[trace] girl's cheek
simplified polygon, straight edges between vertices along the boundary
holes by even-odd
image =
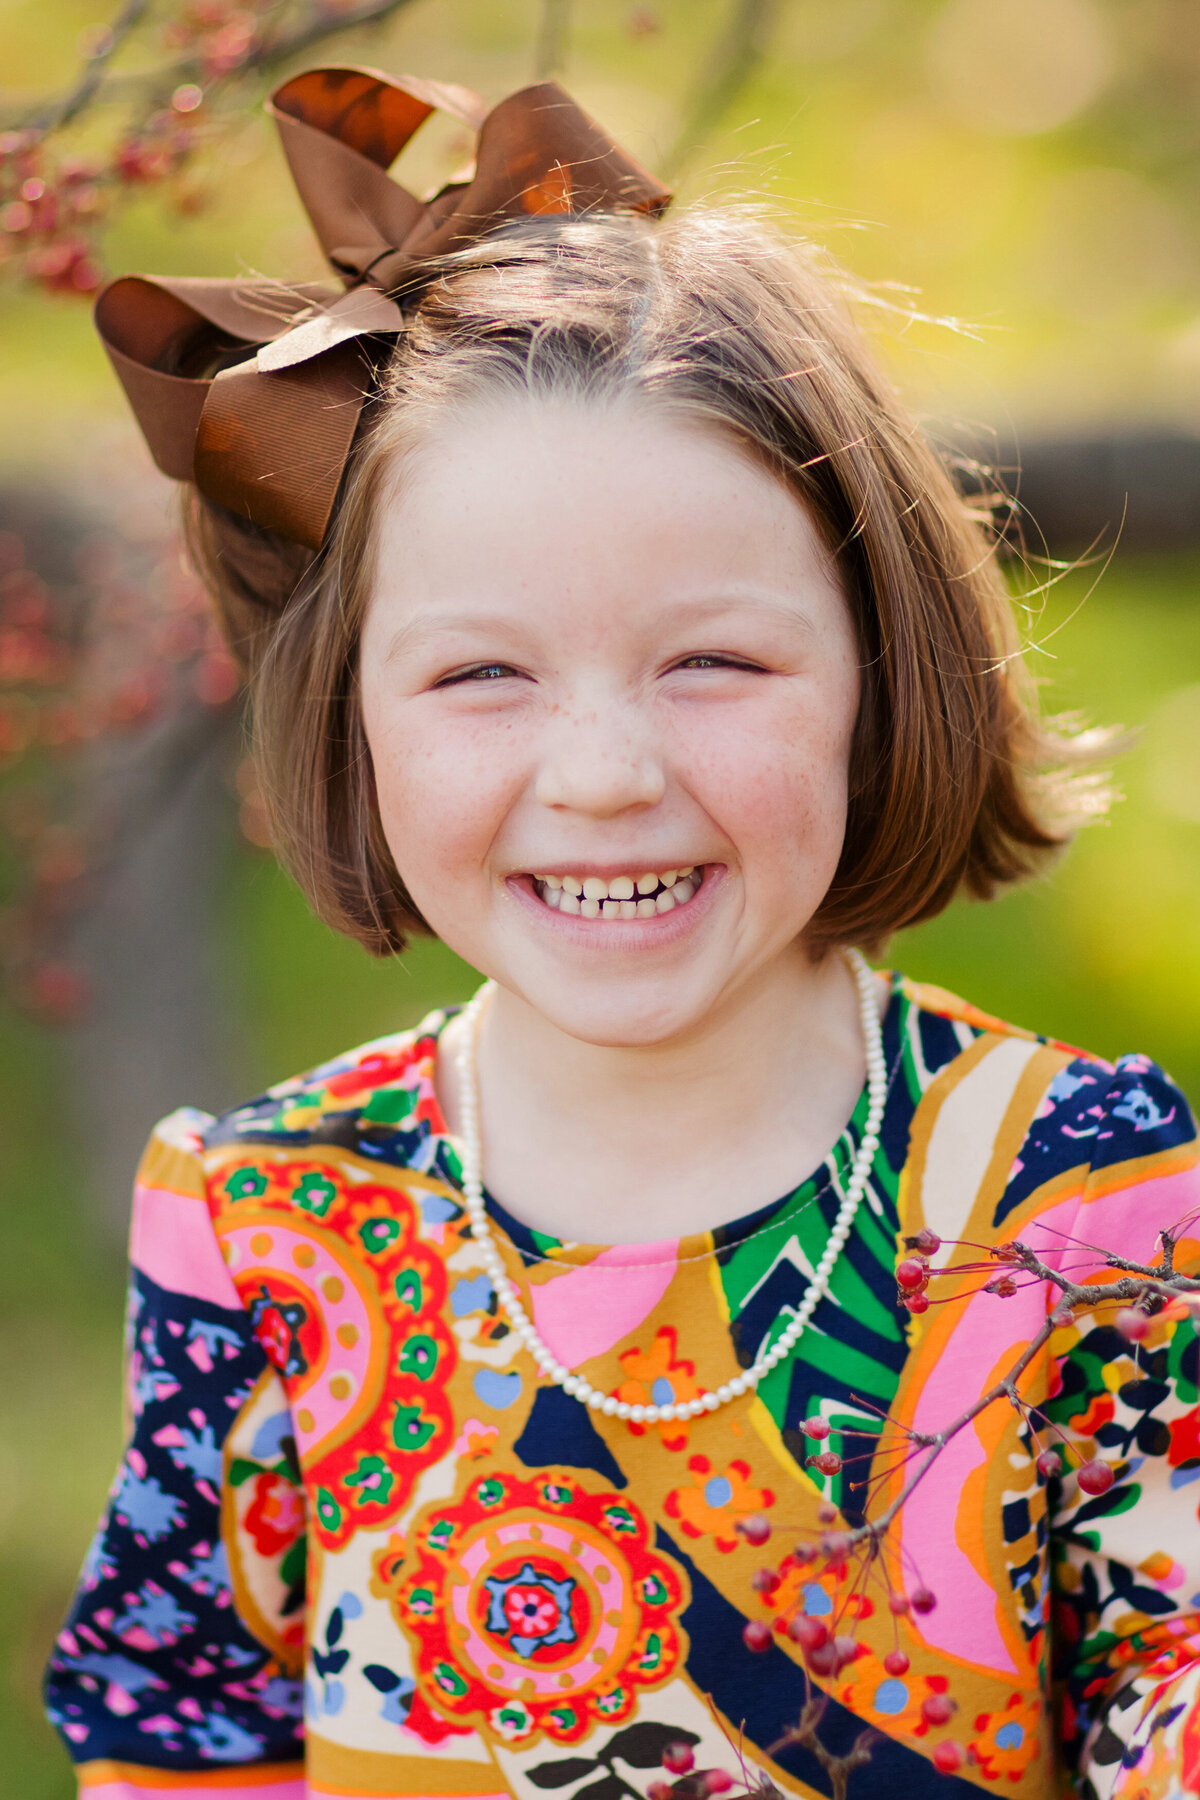
[[[381,748],[373,751],[382,824],[400,874],[413,892],[450,874],[460,881],[472,870],[481,872],[489,848],[511,804],[513,782],[496,735],[475,729],[423,729],[415,724],[386,732]]]
[[[733,842],[749,851],[753,843],[783,860],[815,835],[841,834],[845,819],[851,730],[842,712],[818,717],[808,708],[778,707],[746,721],[707,721],[682,748],[683,763],[691,768],[693,791],[711,817],[725,829]]]

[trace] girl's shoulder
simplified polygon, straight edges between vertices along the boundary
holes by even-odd
[[[971,1227],[980,1235],[1019,1233],[1044,1212],[1066,1202],[1087,1206],[1103,1196],[1150,1199],[1150,1186],[1167,1177],[1184,1179],[1178,1198],[1181,1215],[1200,1202],[1196,1181],[1200,1152],[1194,1116],[1183,1093],[1156,1063],[1141,1053],[1107,1059],[1042,1033],[1012,1025],[941,988],[894,976],[894,1073],[912,1092],[913,1106],[903,1159],[907,1205],[944,1221],[947,1234],[963,1235],[959,1214],[966,1194],[976,1195]],[[1167,1205],[1170,1197],[1155,1186],[1155,1210]],[[1136,1235],[1133,1212],[1125,1222]]]
[[[194,1118],[195,1147],[200,1153],[215,1152],[238,1142],[276,1143],[282,1148],[337,1147],[422,1170],[447,1135],[436,1093],[435,1072],[439,1036],[456,1008],[432,1011],[415,1027],[373,1039],[267,1089],[263,1094],[214,1117]]]

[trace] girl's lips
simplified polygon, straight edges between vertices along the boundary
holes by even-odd
[[[535,877],[526,873],[508,877],[506,888],[545,927],[570,942],[574,941],[593,949],[607,947],[625,950],[662,947],[688,933],[707,916],[728,873],[724,863],[695,864],[696,875],[701,877],[687,902],[649,917],[622,918],[565,913],[546,904],[535,889]]]

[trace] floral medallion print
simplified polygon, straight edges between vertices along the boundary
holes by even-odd
[[[383,1524],[403,1506],[422,1470],[448,1453],[455,1436],[445,1388],[456,1358],[453,1341],[441,1315],[445,1294],[444,1264],[417,1240],[417,1212],[406,1191],[353,1177],[343,1164],[261,1154],[251,1162],[242,1151],[210,1183],[218,1238],[255,1335],[285,1386],[311,1506],[310,1527],[319,1541],[331,1549],[346,1543],[359,1527]],[[245,1516],[246,1528],[268,1534],[281,1529],[282,1497],[264,1483]]]
[[[618,1493],[587,1491],[574,1473],[554,1471],[528,1480],[503,1473],[475,1479],[460,1501],[426,1507],[409,1535],[410,1555],[397,1557],[394,1545],[376,1559],[376,1587],[387,1591],[396,1616],[413,1643],[417,1687],[436,1711],[477,1726],[490,1740],[518,1744],[545,1738],[562,1743],[578,1742],[600,1723],[612,1724],[632,1714],[639,1690],[660,1686],[677,1672],[686,1648],[677,1617],[688,1599],[682,1573],[649,1547],[647,1524],[641,1512]]]

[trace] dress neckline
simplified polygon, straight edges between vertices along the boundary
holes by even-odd
[[[728,1257],[753,1239],[790,1226],[799,1213],[846,1180],[859,1145],[868,1109],[868,1092],[865,1082],[848,1121],[820,1165],[782,1196],[718,1226],[672,1238],[621,1243],[566,1241],[526,1226],[484,1187],[488,1217],[513,1245],[526,1265],[537,1263],[610,1267],[617,1274],[624,1270]],[[881,1024],[888,1069],[888,1112],[900,1055],[900,1012],[904,996],[904,978],[897,972],[888,972],[889,987]],[[460,1140],[449,1129],[437,1097],[429,1126],[450,1152],[447,1170],[456,1188],[461,1186]],[[443,1029],[461,1008],[455,1007],[437,1013],[420,1028],[419,1035],[438,1041]],[[885,1155],[887,1113],[872,1167]]]

